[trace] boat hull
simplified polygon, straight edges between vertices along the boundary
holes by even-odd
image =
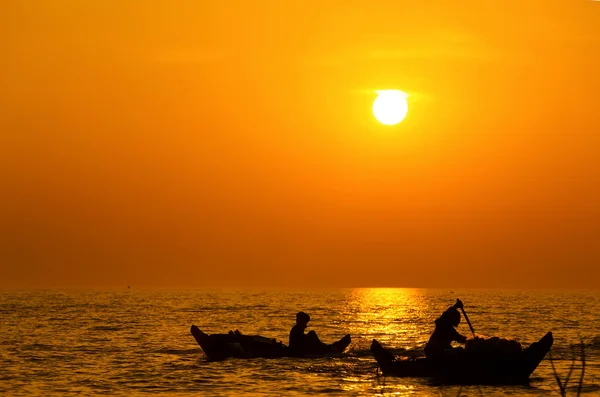
[[[203,332],[196,326],[192,325],[190,329],[191,333],[210,361],[218,361],[230,358],[242,358],[246,359],[257,358],[270,358],[291,357],[295,356],[286,345],[273,339],[268,338],[258,335],[245,335],[237,333],[221,334],[207,334]],[[330,345],[324,345],[322,351],[314,352],[309,355],[302,355],[303,358],[313,358],[327,356],[337,355],[342,353],[350,343],[350,337],[347,336]]]
[[[466,351],[461,354],[449,355],[446,359],[433,361],[425,358],[398,360],[375,339],[371,346],[371,350],[384,376],[405,377],[426,377],[433,378],[443,383],[472,384],[526,384],[529,378],[554,343],[552,333],[548,332],[545,336],[525,349],[516,353],[498,354],[477,354]]]

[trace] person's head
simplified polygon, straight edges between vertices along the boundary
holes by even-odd
[[[310,320],[310,316],[304,312],[301,311],[296,314],[296,323],[298,324],[305,325],[305,327]]]
[[[457,327],[460,323],[461,318],[460,314],[458,310],[454,308],[452,308],[444,313],[440,318],[439,321],[452,325],[453,327]]]

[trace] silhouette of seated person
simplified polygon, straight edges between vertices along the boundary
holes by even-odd
[[[300,356],[314,354],[322,354],[332,352],[340,349],[343,350],[350,342],[350,335],[347,335],[339,341],[336,342],[330,345],[322,342],[317,335],[315,331],[309,331],[306,335],[304,332],[310,319],[310,316],[304,312],[298,312],[296,315],[296,323],[291,329],[289,337],[289,347],[290,351],[293,356]]]
[[[425,354],[428,359],[441,360],[460,354],[464,352],[463,348],[452,348],[451,343],[454,342],[465,343],[467,338],[457,332],[455,328],[459,325],[461,317],[458,309],[463,307],[462,303],[458,298],[456,303],[445,311],[435,322],[436,327],[425,348]]]

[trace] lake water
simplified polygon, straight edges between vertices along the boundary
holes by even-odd
[[[374,337],[400,355],[420,354],[433,328],[434,319],[460,297],[477,334],[514,338],[526,346],[552,330],[555,340],[552,355],[559,374],[566,377],[571,363],[572,345],[584,340],[586,356],[586,371],[582,396],[600,396],[600,291],[555,291],[371,289],[301,290],[142,290],[125,288],[121,290],[3,290],[0,296],[0,395],[48,395],[207,396],[249,395],[264,396],[301,396],[305,395],[358,396],[518,396],[559,395],[549,362],[546,358],[534,373],[529,386],[477,387],[439,386],[426,379],[402,379],[377,376],[375,362],[368,349]],[[295,321],[295,312],[305,310],[311,317],[308,330],[315,330],[324,341],[333,342],[348,332],[354,338],[346,353],[337,358],[228,360],[221,362],[208,362],[188,330],[193,323],[208,333],[224,333],[233,328],[248,334],[261,334],[287,343],[288,334]],[[576,395],[576,384],[580,374],[579,366],[574,369],[568,395]],[[464,335],[471,335],[464,319],[457,329]]]

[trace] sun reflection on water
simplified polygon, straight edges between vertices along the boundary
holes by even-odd
[[[411,348],[422,345],[430,331],[431,303],[424,295],[422,290],[414,289],[382,288],[372,288],[368,289],[355,289],[351,292],[344,316],[353,323],[354,334],[364,336],[363,345],[370,342],[374,337],[384,343],[391,343],[393,347]]]

